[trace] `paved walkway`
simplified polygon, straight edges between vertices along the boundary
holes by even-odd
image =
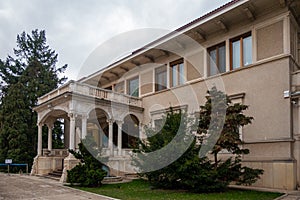
[[[300,200],[300,191],[289,191],[291,192],[286,192],[288,193],[276,199],[277,200]]]
[[[54,180],[44,178],[40,177],[23,175],[8,175],[0,172],[0,200],[15,200],[19,199],[26,200],[53,200],[51,199],[60,200],[88,200],[116,200],[116,199],[83,191],[64,186],[60,183]],[[277,200],[300,200],[300,191],[277,191],[280,192],[286,192],[286,194],[276,199]]]
[[[39,177],[23,175],[10,175],[10,176],[6,174],[0,173],[0,200],[13,200],[17,199],[28,200],[39,200],[43,199],[48,200],[54,200],[52,199],[59,200],[87,200],[85,199],[94,200],[114,200],[111,198],[104,196],[78,190],[64,186],[60,183],[56,181]]]

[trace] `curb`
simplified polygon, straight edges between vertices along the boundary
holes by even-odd
[[[276,198],[276,199],[273,200],[281,200],[288,196],[288,194],[285,194],[281,196]]]
[[[67,188],[72,190],[81,192],[86,193],[88,193],[92,195],[104,198],[111,200],[121,200],[119,199],[118,199],[110,197],[103,195],[98,194],[87,191],[82,190],[70,187],[63,185],[62,186],[62,187]]]

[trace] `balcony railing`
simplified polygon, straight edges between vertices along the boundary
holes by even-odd
[[[66,84],[62,86],[57,89],[50,92],[43,96],[38,99],[38,103],[39,105],[47,101],[65,93],[68,92],[75,94],[78,94],[95,98],[105,100],[107,100],[118,103],[135,106],[142,107],[142,102],[139,98],[130,96],[129,95],[113,92],[113,91],[100,88],[85,84],[76,82],[75,81],[71,81]]]

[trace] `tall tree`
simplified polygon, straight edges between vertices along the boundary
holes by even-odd
[[[58,59],[58,54],[53,50],[47,44],[45,31],[33,30],[30,35],[24,32],[17,36],[17,46],[14,50],[14,56],[8,56],[5,61],[0,61],[0,77],[2,81],[1,87],[0,122],[1,127],[0,134],[1,147],[0,156],[0,163],[5,158],[10,157],[16,162],[26,162],[31,164],[36,152],[37,129],[36,125],[37,121],[37,114],[32,112],[32,108],[37,105],[37,98],[56,88],[67,80],[59,75],[66,69],[67,65],[60,67],[56,67]]]

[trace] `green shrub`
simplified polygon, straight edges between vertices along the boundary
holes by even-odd
[[[96,148],[96,144],[92,137],[88,136],[79,144],[79,152],[73,151],[75,150],[69,150],[74,156],[75,158],[80,159],[81,163],[80,163],[70,170],[68,170],[67,178],[67,182],[72,184],[77,183],[81,185],[82,186],[92,187],[96,187],[101,186],[101,182],[106,175],[107,174],[103,169],[103,164],[98,161],[94,156],[94,155],[98,155],[96,151],[100,151]]]
[[[246,167],[241,165],[241,155],[250,153],[248,149],[242,149],[242,142],[239,135],[239,128],[249,124],[254,118],[243,115],[243,111],[249,107],[241,104],[232,104],[227,96],[213,87],[207,98],[205,105],[200,107],[200,116],[198,120],[193,120],[187,117],[186,113],[181,112],[173,112],[172,107],[163,120],[165,123],[160,130],[150,127],[145,127],[145,134],[148,136],[147,141],[139,140],[139,148],[134,150],[133,163],[142,171],[147,168],[149,172],[140,173],[140,176],[147,178],[152,185],[159,188],[172,189],[184,189],[199,193],[217,192],[221,192],[227,189],[228,185],[232,182],[239,184],[249,185],[255,182],[263,172],[263,170]],[[173,156],[172,149],[183,148],[187,145],[190,145],[180,158],[163,168],[154,171],[149,170],[149,166],[154,166]],[[223,149],[231,153],[231,157],[225,160],[219,160],[218,155]],[[167,145],[170,147],[167,151],[153,158],[153,154],[148,154],[158,150],[163,150]],[[213,160],[208,159],[207,154],[210,153],[213,155]],[[209,127],[220,127],[210,131]],[[212,112],[212,103],[214,108],[218,112]],[[148,159],[147,156],[152,156],[152,159]],[[193,134],[197,131],[197,135]]]

